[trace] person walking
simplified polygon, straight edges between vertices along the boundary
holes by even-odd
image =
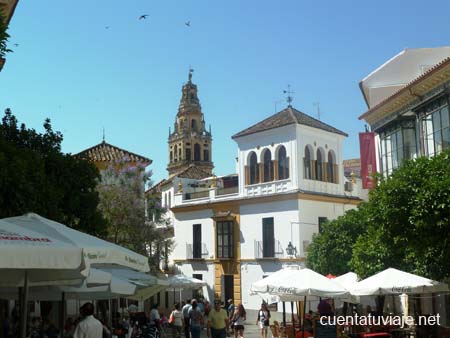
[[[189,317],[189,312],[192,306],[191,305],[191,299],[187,299],[186,302],[186,304],[182,307],[182,311],[184,322],[184,324],[185,338],[190,338]]]
[[[208,317],[207,332],[207,336],[213,338],[226,338],[227,333],[229,329],[229,320],[227,312],[221,308],[221,300],[214,300],[214,308],[209,313]]]
[[[268,331],[270,315],[270,311],[267,309],[267,305],[264,303],[262,303],[257,317],[256,325],[260,325],[259,326],[261,330],[261,334],[262,338],[267,338],[267,331]]]
[[[201,330],[203,323],[203,316],[201,312],[198,308],[198,304],[196,298],[191,301],[192,308],[189,310],[190,330],[192,338],[200,338]]]
[[[181,338],[183,327],[184,325],[183,320],[184,320],[182,312],[180,310],[180,304],[176,303],[174,306],[173,310],[170,315],[169,320],[169,324],[171,324],[173,329],[173,338]]]
[[[234,313],[232,316],[231,322],[233,327],[234,337],[234,338],[238,338],[238,336],[242,338],[243,338],[244,334],[244,323],[246,319],[246,312],[244,307],[241,303],[235,309]]]
[[[94,307],[92,303],[89,302],[80,307],[80,313],[83,318],[78,324],[75,329],[73,336],[73,338],[102,338],[103,332],[103,326],[101,322],[94,317]]]

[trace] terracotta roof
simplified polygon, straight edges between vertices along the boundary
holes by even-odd
[[[325,123],[299,111],[291,106],[289,106],[281,111],[250,127],[232,136],[233,139],[244,136],[292,124],[299,124],[308,126],[330,132],[345,136],[349,135]]]
[[[211,174],[205,171],[199,167],[194,164],[189,165],[186,169],[185,169],[175,174],[174,176],[181,178],[195,179],[199,180],[211,176]]]
[[[156,184],[152,186],[145,191],[145,194],[154,193],[160,193],[161,191],[161,187],[169,180],[163,179]]]
[[[193,179],[199,180],[203,179],[207,177],[211,177],[211,174],[205,171],[199,167],[194,164],[191,164],[190,166],[176,173],[167,179],[163,179],[159,182],[148,189],[146,192],[159,192],[161,191],[161,187],[168,184],[172,182],[175,177]]]
[[[365,118],[369,114],[378,109],[384,105],[388,102],[394,99],[406,91],[409,91],[411,87],[428,77],[440,69],[445,67],[450,64],[450,56],[438,63],[423,74],[416,78],[394,93],[370,109],[359,117],[360,120]]]
[[[148,158],[128,151],[112,145],[107,143],[104,141],[100,143],[79,153],[74,155],[75,156],[87,159],[92,161],[99,162],[104,162],[121,161],[125,160],[127,162],[139,162],[149,166],[152,162],[152,160]]]

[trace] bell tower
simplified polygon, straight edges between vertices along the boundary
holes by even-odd
[[[212,139],[211,130],[207,131],[205,127],[205,122],[200,103],[197,94],[197,86],[192,83],[192,75],[193,71],[191,68],[189,72],[188,82],[183,85],[182,90],[182,95],[175,120],[173,132],[169,129],[169,163],[167,169],[170,177],[187,168],[192,165],[199,167],[204,171],[212,175],[212,171],[214,167],[212,160]]]

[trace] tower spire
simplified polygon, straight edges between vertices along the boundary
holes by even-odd
[[[188,83],[192,83],[192,77],[194,70],[190,65],[189,70],[188,79]]]

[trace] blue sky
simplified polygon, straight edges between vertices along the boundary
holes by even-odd
[[[409,1],[231,0],[166,0],[162,1],[142,0],[119,1],[94,0],[28,1],[20,0],[10,26],[11,46],[14,50],[0,75],[0,110],[10,107],[21,122],[41,131],[43,119],[50,116],[54,128],[64,134],[63,151],[75,153],[101,142],[104,127],[107,142],[151,158],[155,181],[166,177],[168,128],[173,125],[181,93],[181,86],[187,79],[189,64],[194,68],[193,82],[197,84],[206,123],[212,125],[215,174],[233,173],[237,148],[230,136],[285,107],[283,90],[290,84],[295,93],[293,106],[316,117],[314,102],[320,102],[321,120],[350,134],[344,145],[344,158],[360,157],[357,133],[365,129],[357,117],[367,110],[357,84],[362,78],[404,48],[449,46],[450,36],[450,1]],[[147,20],[137,20],[141,14],[149,14]],[[184,24],[190,20],[190,28]]]

